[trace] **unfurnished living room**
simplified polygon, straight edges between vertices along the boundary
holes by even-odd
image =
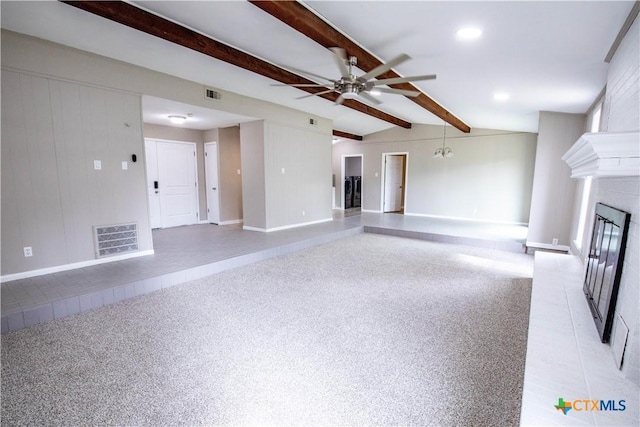
[[[1,35],[1,425],[177,425],[640,426],[640,2],[636,1],[57,1],[0,1]]]

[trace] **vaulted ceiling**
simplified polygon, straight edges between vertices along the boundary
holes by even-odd
[[[88,5],[85,9],[100,9],[107,12],[85,11],[60,2],[2,2],[2,27],[103,55],[219,88],[294,108],[332,119],[336,130],[361,136],[396,126],[407,127],[414,123],[442,124],[444,120],[463,131],[475,127],[536,132],[538,111],[584,113],[605,85],[608,64],[604,60],[634,2],[494,2],[310,1],[305,3],[224,1],[138,1],[119,4]],[[329,47],[335,43],[358,58],[358,76],[404,52],[413,57],[379,78],[437,73],[437,80],[418,81],[397,86],[422,91],[416,99],[381,93],[379,106],[350,100],[336,107],[336,93],[297,99],[319,89],[278,87],[274,83],[322,82],[314,74],[335,79],[340,75]],[[482,29],[482,35],[476,40],[460,40],[455,31],[470,26]],[[497,92],[508,93],[508,100],[493,99]],[[145,109],[155,109],[154,99],[145,101]],[[235,118],[224,115],[226,122]]]

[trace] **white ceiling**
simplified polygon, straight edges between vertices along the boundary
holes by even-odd
[[[394,69],[403,76],[435,73],[439,77],[434,81],[415,82],[416,86],[472,127],[537,132],[538,111],[584,113],[605,85],[608,65],[604,59],[633,5],[633,1],[516,1],[508,2],[408,1],[308,1],[307,5],[333,25],[382,60],[386,62],[402,52],[413,58]],[[364,135],[389,128],[390,124],[320,98],[294,99],[307,93],[293,88],[271,86],[274,81],[55,1],[35,2],[1,1],[2,27],[96,53],[219,88],[298,109],[334,120],[334,129]],[[339,74],[329,51],[246,1],[137,1],[133,3],[284,68],[291,67],[334,78]],[[440,120],[405,97],[382,94],[380,109],[412,123],[443,124]],[[202,122],[182,125],[188,127],[229,125],[251,119],[194,107],[187,111],[202,117]],[[152,121],[174,108],[185,107],[145,96],[145,120]],[[457,29],[471,24],[484,30],[482,36],[476,41],[460,41],[455,36]],[[493,100],[496,91],[507,91],[511,98],[501,102]]]

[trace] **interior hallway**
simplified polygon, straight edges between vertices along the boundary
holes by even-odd
[[[1,284],[2,334],[92,309],[269,258],[364,232],[384,234],[517,252],[524,252],[527,226],[505,225],[364,212],[360,215],[346,216],[337,212],[333,221],[281,231],[266,233],[243,230],[241,225],[218,226],[209,224],[153,230],[155,255],[136,258],[7,282]]]

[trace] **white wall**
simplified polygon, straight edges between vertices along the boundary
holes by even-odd
[[[615,178],[599,179],[595,181],[594,200],[631,212],[631,218],[629,235],[616,308],[616,314],[621,315],[629,329],[629,334],[623,372],[627,378],[640,386],[640,178]],[[603,123],[606,132],[637,131],[640,127],[640,20],[636,17],[635,21],[611,61],[607,79]],[[620,324],[615,318],[612,333],[612,345],[615,345],[615,333]]]
[[[590,243],[595,203],[600,202],[631,213],[630,227],[613,325],[611,345],[615,345],[615,334],[620,325],[616,315],[621,316],[629,329],[629,335],[622,370],[625,377],[640,386],[640,177],[608,178],[594,179],[589,206],[589,218],[586,227],[585,241]],[[601,132],[637,131],[640,127],[640,54],[640,21],[637,17],[612,59],[608,73],[606,90],[603,107]],[[577,230],[577,218],[574,218],[573,229]],[[603,363],[613,363],[613,358]],[[576,203],[580,203],[582,198],[578,198]],[[577,254],[582,261],[583,256]]]
[[[511,223],[528,223],[536,143],[536,134],[483,129],[473,129],[469,135],[448,127],[446,145],[453,149],[455,157],[443,159],[433,159],[435,149],[442,146],[443,126],[415,125],[411,130],[396,128],[366,136],[363,142],[343,142],[333,145],[333,171],[338,181],[341,171],[342,155],[363,154],[362,209],[380,212],[382,208],[381,196],[382,158],[383,153],[408,152],[408,165],[407,196],[405,203],[405,214],[425,215]],[[336,201],[343,198],[343,185],[336,186]]]

